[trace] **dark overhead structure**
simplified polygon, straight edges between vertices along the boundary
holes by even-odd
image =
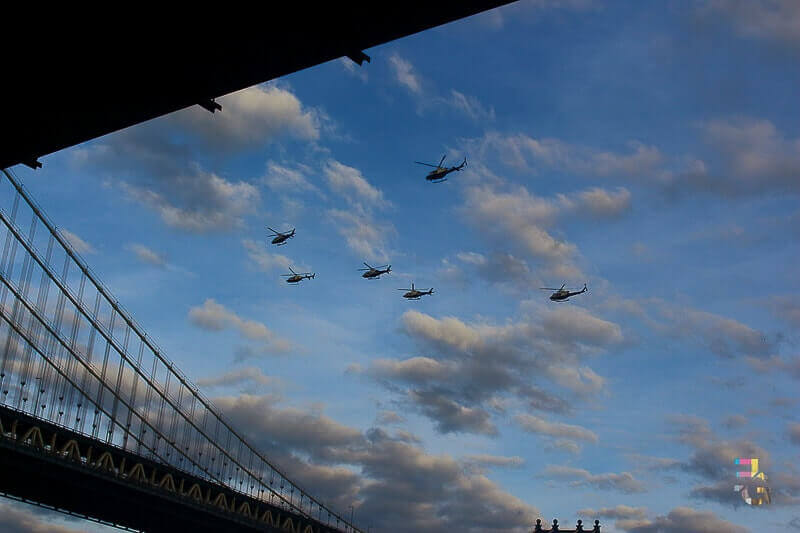
[[[103,26],[94,16],[80,21],[59,21],[58,27],[43,29],[35,16],[36,23],[9,21],[10,30],[4,30],[6,52],[2,60],[3,141],[0,145],[0,169],[22,163],[36,168],[39,157],[196,104],[212,112],[222,109],[214,98],[340,57],[348,57],[359,64],[370,60],[363,50],[512,2],[463,0],[428,2],[343,2],[267,4],[251,13],[239,6],[236,20],[224,13],[218,21],[211,9],[200,19],[187,19],[167,25],[153,17],[152,24],[122,26],[108,18]],[[223,12],[232,6],[216,6]]]

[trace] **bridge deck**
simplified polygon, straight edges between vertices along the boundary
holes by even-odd
[[[146,458],[1,405],[0,407],[0,492],[81,514],[129,528],[146,531],[195,531],[199,532],[248,531],[323,533],[340,531],[271,504],[234,491],[185,472],[156,463]]]

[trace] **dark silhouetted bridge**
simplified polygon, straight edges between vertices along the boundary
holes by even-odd
[[[242,438],[120,305],[31,198],[11,172],[4,170],[0,180],[0,319],[0,484],[0,492],[129,528],[148,531],[175,530],[209,531],[242,530],[310,532],[359,531],[352,523],[299,487]]]

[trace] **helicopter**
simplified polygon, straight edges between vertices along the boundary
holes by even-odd
[[[285,274],[281,276],[287,277],[286,283],[297,283],[305,279],[315,279],[315,273],[307,273],[299,274],[294,271],[290,266],[289,269],[293,274]]]
[[[415,300],[419,299],[422,295],[431,295],[434,293],[434,289],[432,288],[426,291],[424,290],[416,290],[413,281],[411,289],[398,289],[396,290],[408,291],[402,296],[405,298],[411,300],[411,299]]]
[[[559,302],[563,301],[567,301],[570,297],[581,294],[588,291],[587,286],[585,283],[583,289],[573,292],[565,289],[565,283],[559,289],[551,288],[540,288],[543,290],[551,290],[556,291],[548,298],[552,301]]]
[[[285,245],[287,240],[295,236],[295,227],[289,232],[282,233],[275,230],[269,227],[266,228],[273,232],[274,236],[271,242],[272,244],[281,245]]]
[[[447,167],[442,166],[446,156],[446,154],[444,154],[438,165],[434,165],[417,161],[415,163],[432,167],[434,167],[434,170],[430,171],[426,177],[426,180],[437,183],[447,180],[446,175],[452,172],[461,170],[467,165],[466,156],[461,164],[457,166]]]
[[[391,272],[391,265],[387,265],[383,267],[374,268],[365,262],[363,263],[367,268],[357,269],[360,271],[365,271],[362,275],[363,278],[370,279],[378,279],[383,274],[387,274]]]

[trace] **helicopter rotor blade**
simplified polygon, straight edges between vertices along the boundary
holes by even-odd
[[[446,153],[441,159],[439,165],[437,166],[441,167],[442,163],[443,163],[446,157]]]
[[[421,162],[417,161],[414,161],[415,163],[423,165],[428,166],[435,168],[440,168],[435,165]]]
[[[561,289],[552,288],[549,288],[543,287],[539,289],[544,290],[550,290],[557,291]]]
[[[274,233],[274,234],[279,235],[279,232],[278,232],[270,227],[267,226],[267,230],[268,229]]]

